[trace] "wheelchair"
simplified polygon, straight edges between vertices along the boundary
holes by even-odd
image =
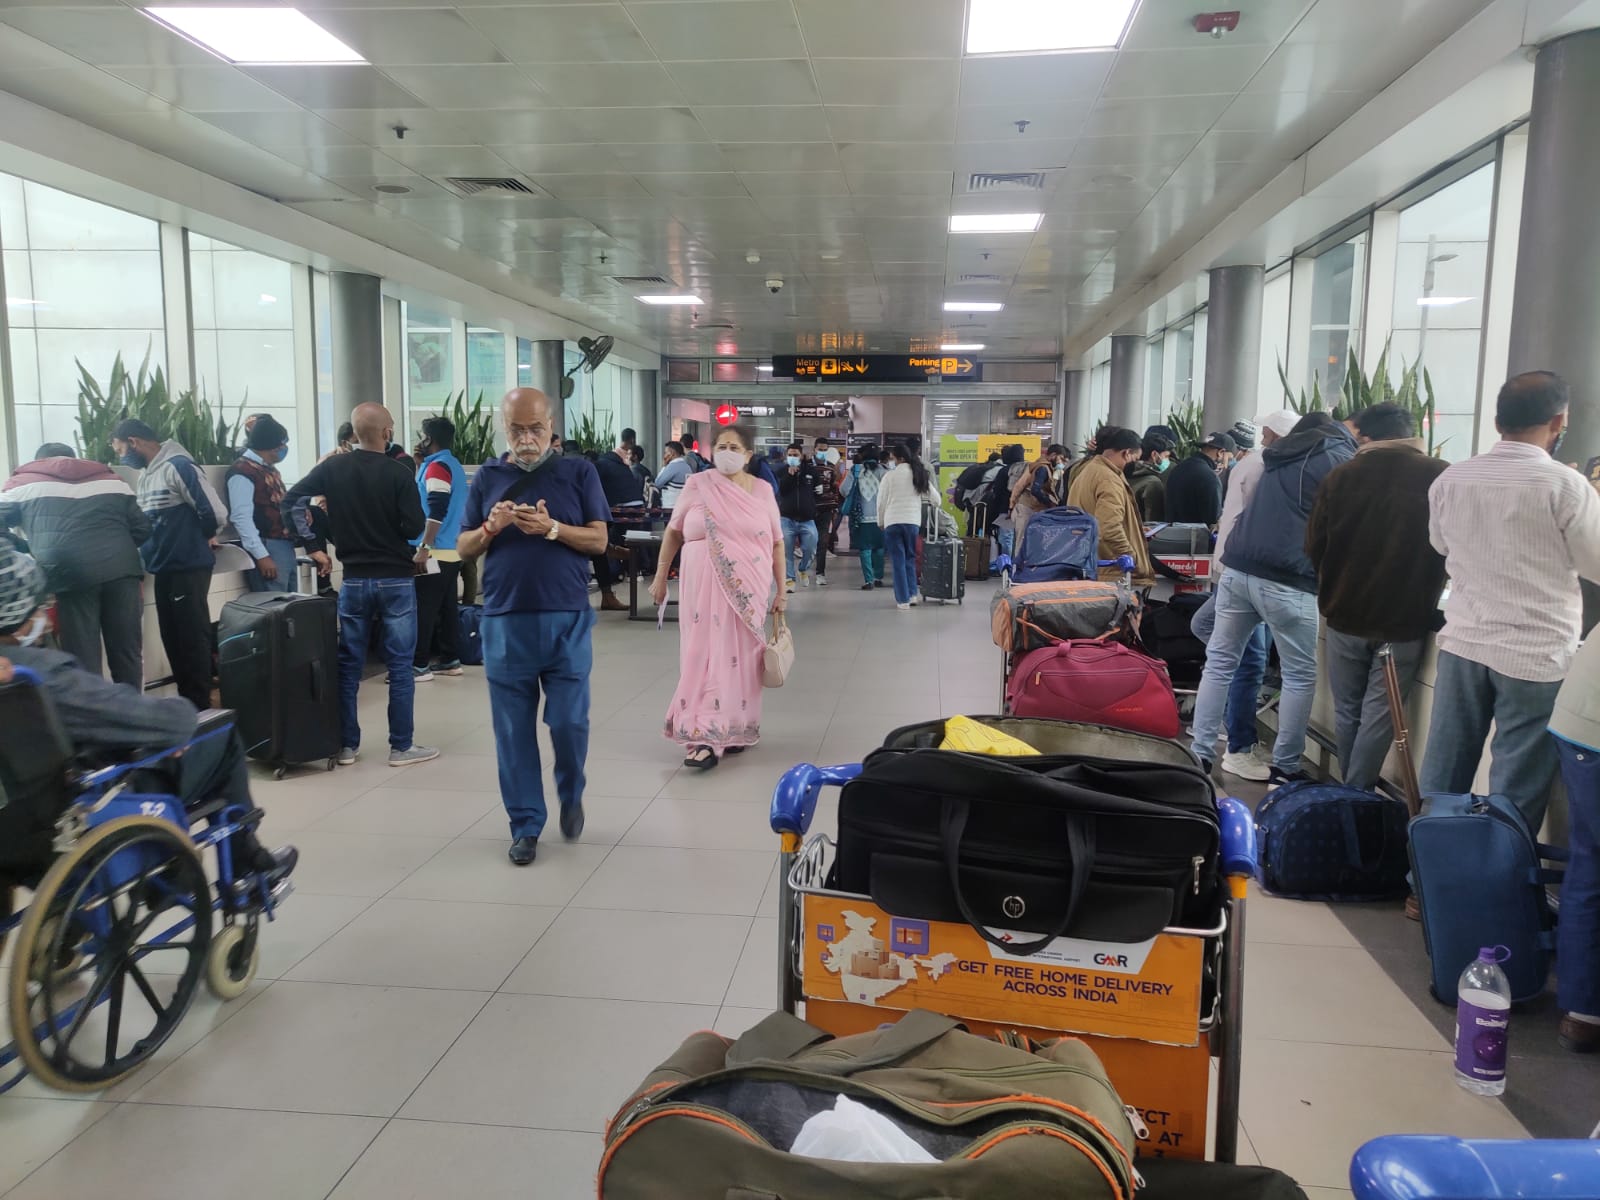
[[[101,1090],[125,1078],[156,1053],[178,1026],[202,983],[222,1001],[242,996],[254,978],[259,959],[259,927],[291,890],[286,878],[271,886],[263,873],[237,869],[231,838],[259,823],[262,812],[217,800],[186,812],[177,796],[161,792],[163,765],[204,739],[232,736],[232,712],[207,712],[191,743],[93,770],[79,763],[38,676],[19,667],[12,683],[0,687],[0,964],[11,940],[5,997],[13,1043],[0,1051],[0,1094],[29,1074],[59,1090],[78,1092]],[[18,888],[33,891],[26,908],[12,909]],[[214,861],[215,883],[207,873],[207,850]]]

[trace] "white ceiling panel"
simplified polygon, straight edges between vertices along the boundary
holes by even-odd
[[[1197,143],[1201,135],[1197,132],[1179,132],[1154,135],[1124,135],[1101,137],[1085,137],[1078,142],[1068,166],[1074,168],[1089,167],[1177,165]]]
[[[904,195],[949,197],[952,189],[952,174],[948,171],[925,171],[921,172],[871,172],[847,175],[852,195],[889,196]]]
[[[488,64],[506,61],[493,44],[450,7],[391,10],[346,10],[323,13],[317,22],[363,56],[369,62],[377,65]]]
[[[536,178],[542,173],[584,173],[618,171],[625,169],[610,147],[584,143],[574,144],[530,145],[502,145],[494,147],[494,153],[515,168]]]
[[[913,60],[815,57],[810,63],[824,103],[830,105],[909,106],[947,106],[955,101],[960,78],[960,61],[955,58]]]
[[[675,62],[668,67],[692,106],[767,105],[802,105],[818,103],[819,97],[808,62],[802,59],[791,60]]]
[[[408,146],[478,145],[481,129],[475,130],[482,116],[465,111],[457,113],[422,108],[335,109],[317,109],[322,117],[367,144],[385,150]],[[285,68],[289,70],[301,70],[305,68]]]
[[[1208,41],[1210,36],[1197,33],[1193,24],[1198,12],[1192,0],[1143,0],[1123,46],[1129,50],[1172,49],[1190,48]],[[1237,6],[1241,13],[1239,27],[1225,37],[1228,44],[1274,45],[1281,41],[1312,7],[1315,0],[1250,0]]]
[[[689,110],[680,108],[574,108],[560,111],[560,127],[540,128],[531,120],[526,123],[532,136],[511,137],[498,133],[489,135],[506,144],[571,143],[587,138],[600,142],[630,143],[643,139],[657,142],[702,141],[707,137]],[[515,115],[532,118],[545,115],[533,113]]]
[[[661,64],[648,62],[623,63],[574,63],[529,65],[525,72],[544,93],[557,99],[563,107],[589,107],[608,108],[627,107],[680,106],[685,103],[681,90]]]
[[[750,195],[758,197],[772,195],[811,196],[846,195],[851,191],[842,172],[828,170],[780,171],[769,172],[744,172],[740,176]]]
[[[512,61],[530,63],[614,62],[651,62],[655,56],[620,3],[605,2],[592,4],[507,7],[476,7],[463,9],[463,17]]]
[[[505,109],[520,110],[549,107],[558,103],[539,89],[526,70],[514,65],[478,65],[466,70],[458,66],[392,66],[384,68],[385,74],[428,107],[443,109]]]
[[[219,61],[214,55],[130,9],[47,7],[0,8],[0,21],[86,62],[101,66],[216,66]]]
[[[193,113],[220,111],[282,111],[296,109],[296,103],[229,65],[182,67],[109,67],[110,73],[180,109]]]
[[[653,196],[742,196],[748,194],[740,176],[731,172],[664,172],[639,176],[640,181]]]
[[[1029,104],[1092,100],[1099,95],[1116,55],[1112,52],[1087,52],[1078,54],[987,58],[969,58],[962,61],[960,101],[962,106],[1010,105],[1020,107],[1018,118],[1027,118],[1026,108]]]
[[[1198,48],[1123,52],[1107,80],[1103,94],[1109,98],[1222,94],[1233,94],[1241,90],[1273,51],[1266,45],[1234,44],[1206,39]]]
[[[516,173],[515,168],[495,152],[480,146],[413,146],[402,143],[388,149],[389,156],[413,170],[433,177],[454,176],[470,177],[479,176],[485,177]]]
[[[621,174],[596,174],[592,175],[548,175],[541,178],[540,185],[558,199],[572,200],[581,197],[634,197],[650,199],[650,194],[633,176]]]
[[[840,0],[795,0],[809,52],[820,58],[930,58],[953,57],[960,53],[965,0]]]
[[[703,142],[686,142],[678,144],[646,144],[618,143],[604,148],[614,155],[624,170],[647,172],[664,171],[699,172],[732,170],[731,165],[719,146]]]
[[[962,142],[1010,141],[1024,136],[1031,140],[1054,140],[1075,138],[1082,133],[1093,106],[1090,100],[1066,102],[986,105],[963,105],[958,112],[956,138]],[[1020,130],[1018,122],[1027,122]]]
[[[368,145],[358,136],[301,108],[288,112],[207,112],[202,115],[203,120],[249,143],[270,148],[312,149],[330,146],[359,146]]]
[[[1121,136],[1152,136],[1183,132],[1202,132],[1212,127],[1234,98],[1234,93],[1217,95],[1189,95],[1158,97],[1101,98],[1080,131],[1086,137]]]
[[[721,148],[727,161],[733,169],[742,172],[840,171],[836,147],[830,142],[812,143],[724,143]]]
[[[350,65],[270,66],[245,68],[245,73],[270,89],[302,106],[316,110],[346,110],[369,109],[399,110],[420,108],[420,101],[370,66]]]
[[[629,5],[630,17],[661,61],[721,59],[773,59],[803,57],[807,50],[790,0],[691,0],[677,3],[638,3]]]
[[[893,142],[841,142],[838,146],[839,161],[847,172],[887,171],[891,172],[948,169],[952,167],[957,151],[953,143]]]
[[[827,108],[828,123],[835,141],[884,142],[951,142],[955,135],[955,107],[918,107],[836,106]]]
[[[693,111],[709,137],[719,142],[821,142],[830,140],[829,124],[821,105],[774,105],[770,106],[698,106]]]

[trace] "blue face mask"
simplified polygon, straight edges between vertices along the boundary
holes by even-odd
[[[1171,459],[1162,459],[1158,461],[1157,466],[1158,472],[1166,472],[1171,464]]]
[[[790,455],[786,459],[787,466],[791,468],[798,468],[801,464],[801,460],[798,456]]]
[[[148,458],[140,452],[131,449],[122,455],[120,460],[123,465],[135,469],[144,469],[148,464]]]

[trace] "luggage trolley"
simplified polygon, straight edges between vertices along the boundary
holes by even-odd
[[[1117,567],[1123,574],[1121,585],[1126,594],[1128,617],[1134,619],[1140,603],[1132,587],[1132,573],[1136,565],[1131,555],[1122,555],[1115,559],[1097,561],[1097,567]],[[1007,691],[1015,661],[1021,655],[1016,651],[1002,647],[1002,666],[1000,682],[999,711],[1007,711]],[[1012,589],[1014,564],[1008,556],[1002,555],[997,561],[1001,577],[1000,595],[1004,595]],[[1058,582],[1089,582],[1073,578],[1067,578]]]
[[[1021,1036],[1087,1035],[1124,1098],[1142,1112],[1145,1144],[1158,1156],[1204,1158],[1211,1061],[1217,1060],[1218,1076],[1213,1161],[1236,1162],[1242,1050],[1243,980],[1247,883],[1256,871],[1255,829],[1249,810],[1236,799],[1219,798],[1221,868],[1229,881],[1221,922],[1212,930],[1166,929],[1154,940],[1143,973],[1118,977],[1137,981],[1160,952],[1191,969],[1187,988],[1197,1000],[1185,1037],[1164,1018],[1150,1023],[1170,1030],[1169,1035],[1143,1038],[1090,1020],[1055,1020],[1019,995],[1016,1011],[998,1015],[959,1011],[962,1001],[938,1010],[963,1020],[972,1030],[1014,1039]],[[866,1004],[807,986],[821,977],[823,958],[813,947],[868,934],[868,921],[884,923],[889,949],[873,948],[860,965],[869,974],[897,953],[929,956],[935,940],[962,934],[980,947],[988,945],[965,925],[898,919],[877,907],[869,897],[834,891],[825,886],[835,847],[827,833],[810,830],[823,787],[841,787],[861,774],[861,764],[826,766],[800,764],[786,771],[775,788],[769,823],[780,839],[778,996],[780,1007],[793,1015],[804,1001],[806,1021],[835,1034],[862,1032],[894,1019],[901,1012],[888,997],[899,985],[891,975],[863,985]],[[908,984],[929,981],[911,1007],[936,1007],[925,995],[937,980],[969,966],[942,962],[953,955],[919,958]],[[1189,1107],[1150,1104],[1135,1079],[1167,1080]],[[982,961],[999,963],[1011,975],[1031,960],[988,953]],[[1208,969],[1216,982],[1208,1005],[1201,1005]],[[1151,1130],[1152,1117],[1166,1125]]]

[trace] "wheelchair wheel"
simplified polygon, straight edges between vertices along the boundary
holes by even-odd
[[[258,923],[252,920],[242,924],[236,923],[223,926],[213,939],[207,953],[205,981],[209,991],[220,1000],[229,1001],[237,998],[247,990],[255,977],[259,963]]]
[[[210,885],[201,860],[184,831],[158,818],[129,816],[95,828],[55,862],[39,884],[21,927],[11,965],[8,994],[11,1028],[18,1057],[42,1083],[67,1092],[104,1089],[128,1075],[157,1051],[183,1018],[203,975],[212,935]]]

